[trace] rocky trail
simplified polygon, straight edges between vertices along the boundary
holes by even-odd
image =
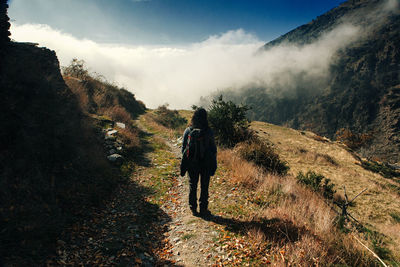
[[[215,255],[214,248],[214,244],[213,240],[218,237],[218,233],[211,227],[212,222],[193,216],[187,203],[188,189],[188,176],[183,177],[178,175],[175,182],[168,194],[177,197],[162,206],[163,211],[173,219],[168,226],[168,231],[164,234],[169,240],[171,246],[170,249],[173,261],[178,265],[189,266],[204,266],[211,265]],[[179,160],[180,154],[179,142],[173,143],[168,140],[166,141],[172,152]]]
[[[188,193],[188,176],[179,176],[179,168],[175,168],[172,185],[166,194],[172,197],[161,205],[162,210],[171,220],[164,225],[166,232],[164,232],[165,239],[164,247],[159,250],[160,258],[165,257],[177,266],[211,266],[215,260],[215,240],[219,235],[211,225],[212,223],[201,218],[193,216],[187,203]],[[156,136],[161,139],[167,145],[166,149],[175,157],[175,163],[179,163],[181,156],[180,145],[181,147],[181,138],[177,139],[159,136]],[[149,131],[139,121],[138,125],[144,132]],[[161,166],[154,166],[157,168],[165,168],[162,164]]]
[[[179,139],[168,139],[164,136],[150,131],[139,119],[136,124],[141,131],[141,139],[143,143],[144,151],[138,165],[134,169],[130,179],[119,186],[110,200],[103,206],[90,211],[90,216],[84,220],[72,226],[64,232],[57,242],[56,255],[47,261],[47,266],[60,265],[135,266],[212,266],[224,251],[216,244],[220,233],[215,229],[215,223],[192,215],[187,205],[188,187],[187,177],[179,177],[180,146]]]

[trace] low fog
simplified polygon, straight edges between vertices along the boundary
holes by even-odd
[[[267,87],[279,87],[288,90],[296,86],[296,77],[301,76],[303,80],[322,80],[329,77],[329,67],[337,51],[366,36],[373,28],[371,23],[367,28],[359,25],[352,19],[344,18],[333,30],[324,34],[313,43],[305,45],[284,44],[260,53],[259,48],[266,43],[256,36],[241,29],[234,30],[214,36],[210,36],[206,41],[184,46],[131,46],[127,44],[117,44],[111,45],[78,38],[45,25],[37,25],[27,24],[19,25],[14,23],[11,28],[12,38],[17,41],[28,42],[35,42],[56,51],[62,67],[68,65],[73,58],[84,59],[90,71],[104,75],[109,81],[113,81],[132,92],[150,108],[167,103],[173,108],[188,108],[199,100],[200,96],[206,96],[217,90],[227,88],[240,88],[252,85]],[[398,9],[395,1],[390,1],[379,10],[379,14]],[[382,23],[374,20],[373,24]],[[369,13],[370,18],[376,17]]]

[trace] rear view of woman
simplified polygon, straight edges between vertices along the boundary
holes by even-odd
[[[207,114],[206,109],[200,108],[195,111],[191,121],[191,125],[185,131],[183,137],[182,152],[181,175],[184,176],[187,170],[189,177],[189,183],[190,187],[189,198],[189,205],[193,215],[198,215],[197,210],[197,188],[200,177],[201,190],[199,202],[200,210],[200,216],[205,217],[211,215],[208,209],[208,192],[210,177],[214,175],[217,167],[217,163],[216,159],[217,149],[215,144],[214,133],[208,125]]]

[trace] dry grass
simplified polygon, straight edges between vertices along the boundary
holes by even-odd
[[[394,240],[400,240],[400,223],[396,223],[388,222],[387,223],[379,225],[378,230],[378,231],[386,234],[390,236]],[[395,242],[392,242],[388,244],[388,248],[394,253],[394,257],[398,259],[400,258],[400,253],[399,244]]]
[[[129,149],[139,148],[141,145],[139,134],[139,130],[135,128],[129,127],[128,127],[124,129],[120,129],[119,127],[118,132],[119,134],[122,138],[122,140],[126,147]]]
[[[230,171],[231,182],[235,184],[239,184],[243,185],[247,187],[255,188],[260,185],[264,177],[264,175],[259,167],[254,164],[247,161],[243,160],[237,156],[232,150],[224,149],[220,149],[217,155],[218,157],[218,161],[226,166]]]
[[[67,85],[75,95],[82,111],[87,114],[105,115],[112,118],[115,121],[120,121],[129,124],[133,118],[145,111],[145,106],[137,101],[133,95],[123,88],[118,88],[117,86],[113,85],[102,79],[96,78],[89,76],[85,77],[85,80],[78,79],[74,77],[64,76]]]
[[[400,197],[394,188],[396,188],[393,181],[385,178],[378,174],[366,170],[361,167],[359,161],[339,143],[331,142],[322,142],[314,139],[315,134],[308,132],[300,132],[295,130],[261,122],[252,122],[252,129],[256,130],[261,138],[267,137],[274,145],[282,159],[288,161],[290,168],[289,174],[296,176],[300,171],[305,172],[311,170],[321,174],[330,179],[336,186],[337,194],[343,195],[343,186],[345,186],[347,193],[350,198],[356,195],[365,188],[369,189],[355,201],[355,205],[349,208],[350,213],[365,225],[371,225],[373,230],[377,230],[385,235],[388,244],[400,244],[400,239],[397,235],[392,235],[390,231],[380,225],[384,225],[391,220],[390,213],[395,212],[400,214]]]
[[[326,154],[317,153],[312,151],[308,152],[303,154],[305,154],[304,157],[306,161],[313,162],[316,164],[327,164],[335,166],[338,166],[338,164],[335,159],[331,156]]]
[[[275,174],[284,175],[286,174],[289,168],[285,162],[281,160],[271,144],[266,143],[261,140],[257,138],[253,137],[250,141],[238,143],[235,147],[235,151],[244,159],[248,161],[253,163],[262,168],[267,172],[270,172]]]
[[[190,123],[192,117],[194,113],[194,111],[186,110],[178,110],[178,111],[181,117],[182,116],[184,118]]]
[[[119,106],[114,106],[109,108],[104,108],[99,112],[101,113],[112,118],[115,121],[122,122],[126,124],[130,124],[131,120],[132,122],[132,117],[123,107]]]
[[[89,99],[84,87],[80,82],[78,79],[71,77],[64,77],[64,79],[66,83],[71,90],[75,95],[79,105],[80,109],[85,113],[87,112],[89,103]]]
[[[342,264],[365,266],[375,265],[375,261],[348,235],[341,233],[335,225],[336,215],[321,197],[308,189],[297,183],[294,177],[289,176],[283,177],[264,173],[257,166],[242,159],[232,150],[220,150],[218,156],[219,163],[229,170],[230,182],[237,185],[242,185],[244,190],[251,190],[257,194],[265,196],[272,204],[267,207],[262,207],[251,216],[256,220],[278,220],[273,227],[277,233],[265,233],[265,229],[255,228],[249,230],[248,235],[256,247],[260,247],[263,242],[271,243],[273,247],[272,252],[275,256],[275,264],[285,266],[289,265],[304,266]]]
[[[176,129],[171,129],[164,126],[160,124],[156,121],[154,116],[150,110],[149,112],[148,112],[141,117],[142,122],[146,125],[146,127],[150,129],[150,130],[160,134],[165,137],[169,139],[174,139],[174,138],[182,136],[184,127],[180,127]]]

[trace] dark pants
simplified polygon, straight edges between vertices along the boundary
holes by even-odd
[[[196,211],[197,209],[197,189],[199,178],[200,175],[200,180],[201,190],[199,202],[200,202],[200,212],[202,212],[207,211],[208,205],[208,192],[210,177],[209,172],[205,170],[188,170],[189,178],[190,191],[189,194],[189,205],[192,211]]]

